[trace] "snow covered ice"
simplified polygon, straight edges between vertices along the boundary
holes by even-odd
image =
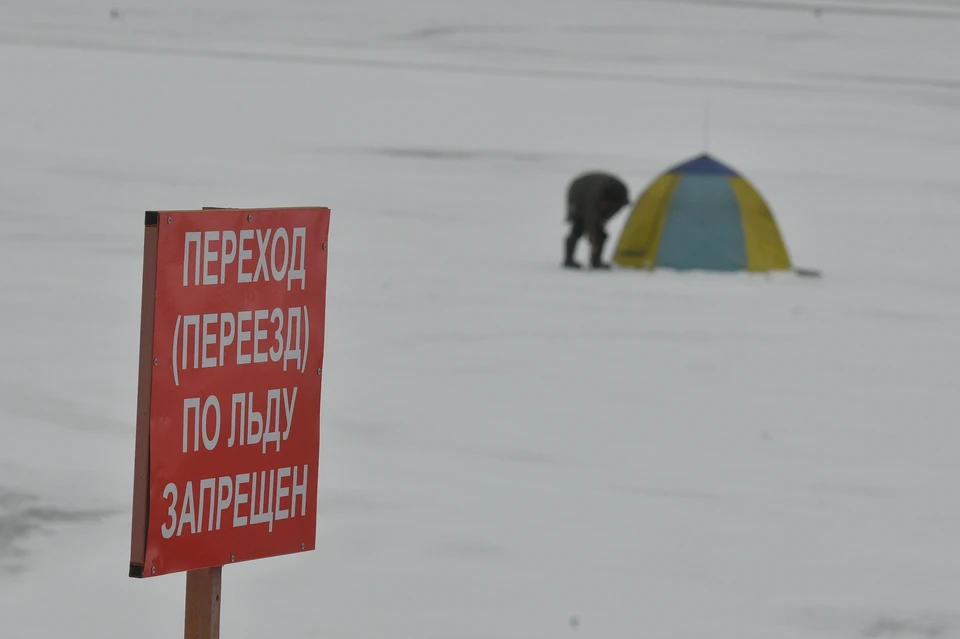
[[[221,636],[425,639],[960,637],[960,523],[956,372],[960,302],[957,261],[960,129],[960,2],[670,2],[598,0],[351,2],[7,0],[0,5],[0,353],[0,638],[182,636],[184,583],[180,575],[141,581],[128,579],[143,210],[208,206],[323,205],[332,208],[317,552],[225,567]],[[796,264],[824,270],[824,277],[561,271],[563,191],[573,173],[599,167],[623,175],[634,197],[660,170],[703,150],[704,104],[710,102],[710,153],[744,173],[769,201]],[[627,211],[611,228],[611,250]]]

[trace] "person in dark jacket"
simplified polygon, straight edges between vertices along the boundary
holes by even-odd
[[[602,261],[602,252],[608,236],[605,230],[606,223],[629,203],[629,194],[627,186],[619,179],[608,173],[595,171],[581,174],[570,182],[567,192],[567,211],[566,220],[570,225],[569,233],[565,239],[565,249],[563,266],[567,268],[581,268],[580,264],[574,260],[575,249],[581,237],[586,234],[590,244],[590,268],[608,269],[610,265]]]

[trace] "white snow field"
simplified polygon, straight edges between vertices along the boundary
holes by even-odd
[[[453,0],[232,0],[5,0],[0,5],[0,631],[2,639],[182,637],[184,584],[182,574],[140,581],[128,578],[143,210],[208,206],[328,205],[332,208],[317,552],[225,567],[221,637],[341,639],[619,639],[940,638],[960,636],[960,431],[957,420],[960,200],[960,1],[820,3],[748,1]],[[769,200],[796,264],[823,270],[824,278],[560,270],[564,188],[575,172],[600,167],[624,176],[634,197],[662,170],[704,150],[704,111],[709,100],[709,152],[743,172]],[[608,258],[626,215],[614,223]]]

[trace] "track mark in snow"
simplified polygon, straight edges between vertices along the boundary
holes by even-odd
[[[638,173],[654,171],[662,167],[659,163],[641,161],[634,157],[613,153],[568,153],[553,151],[494,149],[455,147],[345,147],[298,145],[281,145],[277,148],[283,152],[335,158],[359,158],[367,168],[371,157],[393,162],[417,162],[445,164],[451,162],[445,169],[459,162],[464,165],[472,163],[514,169],[518,165],[526,165],[540,169],[556,167],[571,171],[578,170],[587,164],[621,164]]]
[[[531,26],[515,25],[494,25],[455,24],[451,25],[439,25],[415,29],[405,37],[418,40],[456,35],[477,34],[532,34],[545,31]]]
[[[820,73],[807,76],[824,80],[851,83],[869,84],[891,88],[906,88],[942,89],[948,91],[960,91],[960,79],[948,78],[937,79],[906,76],[899,76],[875,74],[825,73]]]
[[[467,64],[348,57],[316,54],[303,54],[181,47],[177,48],[142,44],[107,43],[64,38],[19,37],[8,33],[0,35],[0,44],[9,46],[32,47],[80,51],[112,52],[198,59],[210,59],[244,62],[275,63],[415,71],[458,75],[571,80],[607,83],[646,84],[697,89],[735,90],[774,93],[806,93],[830,95],[852,95],[863,97],[865,91],[871,90],[881,95],[921,97],[918,93],[874,83],[825,85],[801,80],[786,81],[757,77],[709,77],[697,75],[684,76],[668,73],[640,73],[579,71],[539,68],[502,67]],[[945,91],[956,93],[951,87],[924,87],[924,98],[943,96]]]
[[[888,612],[872,610],[813,607],[789,613],[789,620],[792,625],[821,632],[826,637],[862,637],[872,639],[944,639],[958,636],[956,630],[960,625],[960,618],[956,614],[932,611],[924,612]]]
[[[937,620],[927,620],[897,619],[884,616],[879,618],[867,627],[863,632],[864,637],[887,637],[891,638],[910,637],[920,637],[933,639],[947,636],[949,628],[944,622]]]
[[[960,20],[960,10],[948,8],[944,5],[932,6],[928,4],[925,8],[920,2],[911,3],[904,0],[903,6],[892,6],[862,5],[815,2],[782,2],[767,0],[639,0],[643,3],[668,3],[672,5],[684,4],[723,9],[756,9],[770,11],[780,11],[813,13],[815,9],[819,9],[821,14],[830,14],[888,18],[907,18],[941,20]],[[638,0],[627,0],[633,2]]]
[[[520,162],[540,162],[549,158],[542,154],[504,151],[473,149],[450,149],[401,147],[395,148],[385,147],[371,149],[372,154],[394,157],[445,161],[456,160],[464,161],[493,159]]]

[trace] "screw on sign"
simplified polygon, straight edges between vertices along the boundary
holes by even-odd
[[[330,210],[325,207],[261,209],[210,208],[146,213],[145,220],[140,356],[130,568],[130,577],[143,578],[185,572],[187,585],[185,637],[219,637],[221,566],[315,549],[316,538],[321,389],[326,307],[326,280]]]

